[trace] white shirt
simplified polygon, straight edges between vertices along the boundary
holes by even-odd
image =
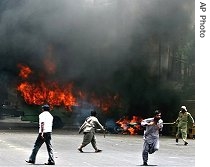
[[[146,118],[148,119],[144,119],[141,123],[141,126],[146,126],[146,131],[145,129],[143,138],[147,140],[152,140],[156,138],[159,138],[159,131],[161,131],[163,127],[163,120],[161,119],[158,120],[157,125],[147,126],[147,124],[154,121],[154,118]]]
[[[48,132],[52,132],[53,118],[53,116],[47,111],[43,111],[39,116],[39,133],[41,133],[41,123],[44,122],[44,127],[43,131],[44,133]]]

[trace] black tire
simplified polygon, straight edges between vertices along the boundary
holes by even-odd
[[[63,128],[64,124],[61,119],[60,117],[56,116],[54,116],[53,123],[53,128],[55,129],[59,129]]]
[[[117,126],[116,125],[113,129],[113,131],[117,134],[124,132],[123,131],[123,129],[121,127]]]

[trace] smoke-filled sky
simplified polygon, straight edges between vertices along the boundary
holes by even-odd
[[[166,43],[172,43],[182,37],[194,24],[194,0],[92,0],[0,0],[0,7],[0,76],[3,80],[16,80],[18,76],[18,72],[17,63],[25,64],[38,73],[43,73],[48,78],[63,82],[75,82],[78,86],[90,88],[102,88],[115,81],[116,72],[120,73],[126,73],[131,65],[140,66],[145,63],[154,61],[150,58],[144,59],[149,56],[145,54],[151,48],[145,48],[144,41],[147,41],[150,36],[156,36]],[[122,75],[129,78],[129,73]],[[140,73],[148,72],[147,68]],[[120,88],[115,84],[116,89],[120,90]],[[142,53],[138,52],[142,49]]]

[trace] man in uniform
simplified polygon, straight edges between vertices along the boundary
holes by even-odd
[[[184,141],[184,145],[187,145],[188,144],[187,139],[188,121],[190,124],[191,122],[194,127],[194,120],[190,113],[186,111],[188,110],[187,109],[186,106],[181,106],[181,111],[179,113],[178,117],[174,123],[177,124],[176,142],[178,143],[179,136],[181,133],[182,140]]]
[[[157,110],[156,110],[154,114],[154,117],[145,119],[141,122],[141,126],[145,127],[147,129],[145,129],[143,137],[144,141],[142,154],[143,162],[143,166],[147,166],[148,164],[147,165],[148,158],[148,154],[152,154],[153,153],[159,149],[159,131],[161,131],[163,127],[163,120],[161,118],[161,112]]]
[[[95,132],[96,128],[98,127],[104,131],[105,131],[104,127],[101,124],[96,117],[96,111],[91,111],[91,116],[87,117],[85,121],[81,126],[79,129],[79,133],[83,132],[84,136],[83,135],[83,140],[82,144],[78,147],[78,150],[81,152],[83,152],[82,148],[89,144],[90,143],[92,144],[93,148],[94,148],[96,153],[99,152],[103,151],[99,149],[98,149],[96,145],[96,141]]]
[[[51,141],[51,137],[53,121],[53,117],[50,113],[50,106],[46,104],[42,106],[42,112],[39,116],[39,133],[34,145],[34,147],[31,154],[29,158],[30,159],[25,161],[28,163],[35,164],[36,156],[40,148],[44,142],[45,142],[47,149],[49,158],[47,163],[44,164],[47,165],[55,165],[53,154],[53,151]]]

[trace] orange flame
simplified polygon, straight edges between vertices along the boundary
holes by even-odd
[[[24,81],[17,86],[17,90],[20,92],[24,99],[27,104],[43,105],[41,104],[46,103],[51,104],[52,108],[54,106],[59,106],[64,105],[69,111],[72,106],[78,105],[82,105],[77,103],[80,99],[89,103],[98,108],[104,112],[108,113],[109,112],[111,108],[117,108],[122,107],[122,104],[121,104],[119,95],[113,95],[107,94],[102,97],[97,96],[95,93],[90,93],[88,94],[82,91],[77,91],[78,100],[74,97],[72,91],[73,87],[72,83],[60,86],[57,82],[49,82],[41,80],[35,83],[32,83],[29,79],[29,75],[34,74],[33,72],[28,66],[19,64],[18,66],[20,69],[19,75],[23,80]],[[47,72],[49,73],[55,70],[55,67],[52,62],[52,68],[50,68]],[[49,63],[51,63],[46,61],[45,63]],[[51,66],[48,64],[47,67]]]
[[[132,119],[130,119],[127,117],[122,118],[119,120],[115,122],[119,125],[120,125],[120,126],[122,129],[123,130],[123,134],[129,134],[134,135],[138,134],[141,129],[140,122],[143,120],[137,116],[132,116]]]
[[[54,82],[42,82],[44,81],[34,84],[36,83],[31,83],[27,81],[23,81],[25,82],[19,84],[17,88],[18,91],[20,91],[22,96],[23,96],[26,103],[31,104],[40,105],[44,103],[47,103],[52,106],[58,106],[63,105],[68,109],[70,109],[71,106],[76,105],[76,98],[73,96],[72,91],[73,84],[69,84],[67,85],[63,88],[59,87],[58,83]],[[32,72],[30,68],[26,66],[22,66],[20,65],[21,68],[19,76],[20,76],[25,79],[28,77],[31,72]],[[27,71],[31,71],[30,73]],[[27,69],[29,70],[24,70]],[[26,71],[26,75],[25,73]]]
[[[19,74],[20,77],[23,78],[28,78],[28,77],[32,72],[32,70],[27,66],[20,64],[18,64],[18,66],[21,70]]]

